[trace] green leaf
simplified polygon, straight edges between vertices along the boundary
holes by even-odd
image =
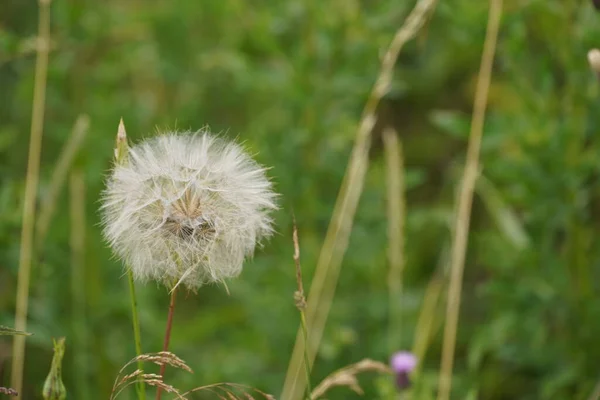
[[[12,328],[0,325],[0,335],[5,335],[12,336],[16,335],[25,336],[31,336],[32,334],[27,332],[16,330]]]

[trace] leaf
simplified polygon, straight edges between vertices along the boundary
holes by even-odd
[[[484,176],[480,176],[478,180],[476,189],[496,223],[498,227],[505,237],[512,243],[514,247],[520,250],[529,247],[530,239],[521,222],[513,210],[509,208],[502,198],[498,190]]]
[[[31,336],[32,334],[27,332],[16,330],[12,328],[0,325],[0,335],[4,335],[13,336],[17,335],[24,336]]]

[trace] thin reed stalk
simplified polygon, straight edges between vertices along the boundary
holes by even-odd
[[[301,326],[303,337],[303,343],[304,365],[306,377],[306,391],[305,389],[306,400],[311,400],[312,394],[312,386],[310,382],[311,368],[307,344],[308,342],[308,332],[305,313],[306,305],[306,300],[304,292],[300,259],[300,252],[297,225],[294,218],[293,231],[294,254],[293,256],[296,270],[297,290],[294,296],[296,306],[299,310],[301,322]]]
[[[171,334],[172,324],[174,312],[176,296],[177,292],[177,287],[174,287],[171,291],[170,301],[165,334],[162,352],[167,352],[169,347]],[[166,364],[162,363],[160,367],[160,373],[159,373],[163,380],[166,367]],[[162,388],[157,386],[156,400],[160,400],[162,393]]]
[[[447,302],[446,319],[444,333],[439,384],[438,400],[446,400],[450,398],[453,364],[456,342],[456,336],[460,307],[460,299],[469,228],[472,203],[475,186],[479,171],[479,159],[486,109],[494,56],[502,11],[502,0],[490,0],[490,8],[482,57],[475,94],[474,107],[464,172],[461,184],[454,230],[454,238],[451,253],[450,278]]]
[[[309,292],[307,310],[307,323],[309,331],[308,352],[311,365],[314,361],[333,299],[343,257],[347,248],[350,234],[359,199],[362,192],[366,172],[368,165],[368,155],[371,144],[371,133],[376,121],[377,106],[382,98],[389,90],[393,74],[393,69],[400,51],[405,43],[415,36],[435,7],[437,0],[419,0],[403,25],[397,32],[383,59],[379,75],[367,101],[357,133],[354,145],[342,184],[337,198],[332,217],[317,264],[313,281]],[[287,372],[282,393],[281,400],[295,400],[304,392],[306,381],[301,373],[303,360],[302,329],[298,331],[294,348]]]
[[[39,177],[40,154],[41,152],[48,64],[50,41],[50,0],[39,0],[39,14],[36,64],[35,71],[30,140],[23,212],[16,301],[15,324],[15,329],[25,331],[27,327],[27,320],[31,266],[33,255],[33,244],[35,213],[35,207]],[[11,385],[18,393],[22,393],[22,387],[25,351],[25,336],[14,336],[13,348]]]
[[[418,360],[422,360],[426,357],[427,350],[434,332],[436,311],[441,308],[440,299],[443,287],[443,280],[435,275],[430,281],[427,286],[416,326],[414,335],[412,352]],[[421,362],[419,362],[413,371],[411,376],[416,377],[420,372]]]
[[[36,233],[36,239],[38,246],[43,243],[54,214],[59,194],[67,180],[69,171],[89,129],[89,117],[84,114],[80,114],[77,118],[73,126],[70,137],[61,152],[52,175],[47,193],[40,206],[39,217],[37,220]]]
[[[90,398],[88,380],[88,349],[85,330],[86,322],[86,306],[87,302],[85,292],[85,249],[86,227],[85,200],[85,179],[82,170],[77,168],[71,172],[69,181],[70,193],[70,219],[71,225],[70,236],[71,258],[71,285],[72,307],[73,354],[75,379],[77,383],[76,390],[78,398],[85,399]]]
[[[393,128],[386,128],[383,133],[383,141],[386,160],[387,172],[386,176],[387,196],[388,236],[388,256],[389,268],[388,279],[389,301],[389,318],[388,349],[390,354],[397,350],[401,344],[402,318],[402,309],[401,305],[402,299],[403,273],[405,262],[405,242],[404,231],[406,210],[405,203],[404,166],[402,146],[397,133]]]

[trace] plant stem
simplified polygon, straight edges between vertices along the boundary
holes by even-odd
[[[39,0],[39,16],[37,46],[37,54],[35,70],[30,139],[24,201],[17,287],[15,319],[15,329],[25,331],[27,327],[27,319],[30,279],[33,248],[33,243],[36,197],[39,178],[39,170],[45,106],[45,99],[50,41],[50,0]],[[15,336],[13,346],[11,386],[21,395],[22,389],[25,349],[25,336]]]
[[[451,256],[450,279],[448,291],[446,317],[443,340],[442,354],[440,370],[438,400],[449,400],[451,392],[453,365],[456,342],[464,268],[468,239],[472,203],[475,186],[479,171],[479,159],[486,109],[496,45],[502,10],[502,0],[490,0],[490,7],[486,35],[476,89],[472,119],[465,166],[461,184],[455,223]]]
[[[310,382],[311,369],[308,346],[308,330],[306,320],[305,310],[307,305],[303,286],[302,273],[300,261],[300,252],[297,225],[294,216],[293,221],[293,232],[292,236],[294,247],[294,254],[293,256],[296,270],[297,290],[294,295],[296,306],[300,312],[302,336],[304,343],[304,349],[303,353],[304,357],[304,363],[306,378],[306,383],[305,390],[306,400],[311,400],[312,396],[312,388]]]
[[[437,0],[419,0],[394,37],[383,59],[379,75],[368,98],[356,135],[354,144],[319,257],[309,292],[306,313],[307,324],[310,328],[309,343],[303,346],[302,332],[298,332],[292,355],[288,367],[281,396],[281,400],[297,400],[304,391],[306,383],[302,374],[303,348],[307,348],[309,359],[312,366],[320,344],[334,296],[343,258],[348,246],[350,234],[365,180],[366,173],[369,163],[369,153],[371,146],[371,134],[377,120],[377,106],[390,89],[397,58],[404,44],[415,36],[435,7]]]
[[[311,400],[312,389],[310,381],[310,376],[311,376],[309,356],[308,349],[308,333],[305,314],[304,310],[300,310],[301,322],[301,327],[303,335],[304,343],[304,359],[306,378],[306,400]]]
[[[402,345],[401,335],[402,331],[402,297],[403,275],[405,260],[404,254],[405,248],[404,228],[405,224],[404,173],[402,146],[397,133],[393,128],[386,128],[383,133],[383,141],[387,168],[386,179],[387,193],[388,239],[388,254],[389,270],[388,274],[389,302],[389,319],[388,348],[390,355]]]
[[[168,315],[166,328],[164,340],[163,347],[162,351],[168,351],[170,340],[172,324],[173,316],[174,312],[177,289],[177,287],[172,289],[171,294]],[[164,375],[166,367],[166,363],[162,363],[160,369],[160,374],[164,379]],[[160,387],[157,387],[156,400],[160,400],[162,391]]]
[[[86,230],[85,198],[86,186],[84,174],[81,168],[73,168],[69,178],[70,200],[70,221],[71,225],[70,236],[71,258],[71,282],[73,351],[74,373],[77,383],[76,392],[77,398],[86,399],[90,397],[89,386],[88,338],[86,334],[86,307],[87,301],[85,287],[85,252]]]
[[[132,319],[134,335],[134,339],[136,352],[136,356],[140,356],[142,354],[141,345],[141,337],[138,313],[137,308],[137,300],[136,296],[134,280],[132,271],[129,269],[127,269],[128,280],[129,284],[130,297],[132,312]],[[145,385],[141,377],[138,381],[136,388],[139,400],[146,400]],[[137,363],[137,367],[139,370],[143,370],[143,361],[139,360]]]

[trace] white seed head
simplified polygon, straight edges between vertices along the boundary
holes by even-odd
[[[169,133],[149,139],[128,149],[129,161],[121,165],[116,164],[110,174],[102,200],[103,234],[115,252],[132,271],[135,278],[142,280],[154,279],[171,288],[176,284],[183,284],[193,291],[204,284],[239,275],[245,258],[252,255],[257,244],[272,233],[272,221],[268,214],[276,208],[275,194],[263,168],[248,155],[240,145],[226,141],[207,132],[193,133]]]

